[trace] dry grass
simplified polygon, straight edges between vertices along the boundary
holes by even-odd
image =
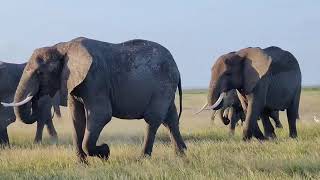
[[[59,145],[50,145],[49,138],[45,135],[43,145],[33,145],[35,126],[25,125],[19,122],[10,126],[9,131],[12,147],[0,151],[0,179],[184,179],[286,179],[320,179],[320,125],[313,121],[314,114],[320,116],[320,91],[314,90],[303,91],[300,112],[301,119],[298,123],[299,138],[295,140],[289,139],[285,113],[281,113],[281,118],[285,128],[277,130],[278,140],[261,143],[255,140],[246,143],[241,140],[241,127],[237,127],[236,136],[230,137],[227,128],[217,119],[214,123],[210,122],[210,112],[205,112],[197,116],[192,115],[206,99],[206,94],[198,91],[189,91],[184,94],[184,111],[181,121],[181,130],[188,146],[187,157],[175,157],[166,131],[163,127],[158,132],[154,150],[153,157],[148,159],[139,159],[144,130],[144,121],[114,120],[105,127],[99,141],[109,143],[111,154],[109,161],[103,162],[96,158],[89,158],[90,166],[86,167],[76,162],[71,139],[71,124],[65,112],[62,120],[54,120],[59,134]]]

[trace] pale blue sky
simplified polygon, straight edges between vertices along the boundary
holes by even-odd
[[[0,11],[0,60],[14,62],[25,62],[35,48],[54,44],[61,41],[67,41],[79,36],[83,36],[104,41],[115,43],[137,38],[155,41],[167,47],[173,55],[181,72],[184,87],[207,87],[210,79],[210,69],[216,58],[221,54],[249,46],[257,46],[264,47],[275,45],[292,52],[299,60],[303,75],[303,85],[320,85],[320,55],[320,1],[313,0],[305,1],[283,0],[255,1],[251,0],[237,1],[222,0],[218,1],[188,1],[184,0],[138,1],[131,0],[103,1],[40,0],[36,1],[11,0],[6,2],[1,2]]]

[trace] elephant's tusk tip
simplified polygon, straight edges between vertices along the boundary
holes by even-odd
[[[316,118],[318,117],[315,116],[313,117],[315,122],[318,123],[320,123],[320,120]]]

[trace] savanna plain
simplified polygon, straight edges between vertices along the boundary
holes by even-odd
[[[280,112],[280,119],[284,126],[284,129],[276,129],[277,140],[261,142],[254,139],[249,142],[243,142],[241,136],[243,127],[237,126],[235,136],[230,136],[228,128],[216,117],[215,121],[211,121],[209,111],[197,115],[193,115],[205,102],[207,94],[206,90],[186,90],[183,94],[183,112],[180,122],[180,128],[188,148],[185,157],[177,157],[174,153],[167,130],[162,126],[158,131],[152,157],[139,159],[142,146],[145,124],[144,120],[119,120],[115,118],[104,128],[98,142],[106,142],[110,147],[111,154],[108,161],[104,162],[96,158],[89,157],[89,166],[81,165],[77,161],[72,143],[72,133],[71,122],[68,118],[68,111],[64,107],[61,119],[54,119],[54,123],[58,133],[59,139],[57,146],[52,144],[45,130],[43,143],[38,145],[33,144],[35,125],[27,125],[17,122],[9,126],[9,133],[11,148],[0,149],[0,179],[320,179],[320,123],[314,122],[314,115],[320,117],[320,89],[310,88],[303,90],[300,105],[300,119],[297,123],[298,129],[298,138],[293,140],[288,137],[288,126],[285,112]]]

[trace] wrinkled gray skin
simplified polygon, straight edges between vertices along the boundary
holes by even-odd
[[[293,138],[297,137],[296,120],[298,116],[301,88],[301,73],[299,65],[295,57],[289,52],[277,47],[270,47],[265,49],[257,48],[247,48],[221,56],[216,62],[212,68],[212,75],[209,89],[208,100],[208,104],[211,105],[215,103],[222,92],[226,92],[232,89],[237,89],[241,95],[240,99],[244,99],[247,103],[246,118],[243,133],[243,140],[249,140],[253,135],[257,138],[263,140],[265,138],[258,126],[257,119],[261,116],[267,138],[275,138],[274,129],[269,119],[268,115],[271,111],[286,110],[289,127],[289,135]],[[214,109],[221,109],[221,104]]]
[[[96,145],[100,132],[113,116],[122,119],[144,119],[147,125],[144,141],[143,155],[151,155],[153,144],[157,130],[161,124],[168,128],[176,151],[183,154],[186,147],[179,130],[179,118],[181,114],[181,100],[182,96],[180,75],[176,63],[168,50],[159,44],[144,40],[133,40],[118,44],[113,44],[85,38],[79,38],[66,42],[60,43],[53,46],[36,49],[33,53],[24,71],[15,96],[15,102],[23,101],[29,94],[39,97],[48,94],[52,96],[59,88],[68,101],[68,106],[74,126],[74,142],[80,162],[86,162],[86,156],[95,156],[108,160],[109,152],[108,144]],[[15,114],[19,117],[32,115],[30,103],[26,103],[30,105],[15,107]],[[180,100],[180,112],[178,116],[174,100],[177,87],[179,88]],[[37,100],[32,98],[32,102]]]
[[[52,106],[57,117],[61,116],[60,112],[59,103],[60,99],[57,97],[52,100],[49,96],[45,96],[39,100],[39,110],[38,108],[39,113],[35,119],[37,122],[37,129],[35,138],[34,140],[36,144],[42,141],[42,134],[45,124],[49,133],[53,141],[57,141],[57,134],[55,129],[53,125],[51,111]],[[17,87],[24,68],[26,65],[26,63],[22,64],[14,64],[10,63],[0,62],[0,84],[1,82],[0,91],[0,102],[12,102],[14,98],[15,92]],[[0,104],[0,144],[9,144],[9,140],[7,132],[7,126],[14,122],[16,119],[13,108],[11,107],[4,107]]]
[[[230,125],[230,134],[234,135],[235,127],[240,119],[242,124],[245,120],[245,113],[242,107],[242,105],[240,101],[236,92],[236,90],[232,89],[226,93],[226,95],[223,100],[223,105],[221,109],[219,110],[219,114],[220,118],[225,125],[231,124]],[[277,111],[271,111],[269,115],[268,116],[272,118],[274,120],[276,128],[282,128],[282,125],[279,119],[279,112]]]

